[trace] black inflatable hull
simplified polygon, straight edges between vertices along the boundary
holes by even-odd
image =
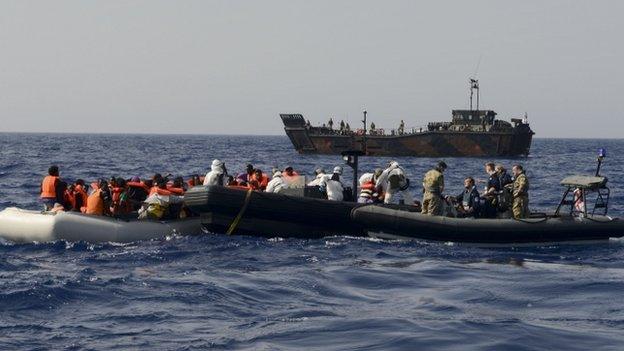
[[[347,202],[341,202],[261,192],[248,192],[244,190],[215,186],[199,186],[191,189],[185,194],[185,203],[192,211],[201,215],[203,226],[208,230],[215,233],[239,234],[269,237],[285,237],[316,238],[334,235],[347,235],[362,236],[366,234],[362,227],[354,225],[351,219],[351,212],[359,204]]]
[[[355,224],[364,228],[372,235],[385,238],[420,239],[436,241],[487,244],[501,244],[580,241],[601,241],[624,236],[624,221],[604,216],[595,216],[591,218],[565,217],[537,217],[524,220],[504,219],[465,219],[423,215],[419,213],[401,211],[372,205],[359,207],[353,210],[352,217]]]

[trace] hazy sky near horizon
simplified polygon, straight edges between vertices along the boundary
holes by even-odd
[[[624,26],[622,1],[338,1],[155,1],[0,1],[0,131],[51,132],[118,132],[224,134],[283,134],[279,112],[301,113],[315,124],[325,122],[330,115],[358,126],[363,108],[378,127],[396,127],[402,118],[409,127],[450,119],[450,109],[468,107],[468,78],[476,74],[481,84],[481,107],[496,110],[502,118],[519,117],[526,111],[537,137],[623,137],[624,123]]]

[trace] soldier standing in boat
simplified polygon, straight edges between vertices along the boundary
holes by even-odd
[[[424,192],[422,204],[422,214],[433,215],[440,216],[443,212],[443,202],[442,193],[444,189],[444,176],[443,174],[448,165],[443,161],[439,161],[435,168],[428,171],[425,175],[423,181],[423,186]]]
[[[528,206],[529,202],[529,198],[528,194],[529,188],[529,183],[522,166],[517,164],[512,167],[512,171],[514,175],[513,190],[512,194],[513,198],[513,202],[512,209],[514,218],[527,218],[529,215],[529,210]]]

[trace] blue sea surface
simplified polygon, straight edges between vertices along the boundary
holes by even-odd
[[[417,241],[390,241],[340,236],[311,240],[206,234],[198,236],[176,236],[131,244],[74,242],[61,242],[18,244],[0,240],[0,350],[203,350],[207,349],[300,350],[624,350],[624,240],[599,243],[488,248]],[[339,156],[297,155],[286,137],[154,135],[0,134],[0,210],[12,206],[38,210],[39,183],[51,164],[59,164],[62,177],[68,180],[118,176],[150,176],[155,172],[186,176],[206,172],[213,158],[224,159],[230,173],[241,172],[247,162],[265,170],[290,165],[308,175],[319,165],[328,169],[341,163]],[[609,177],[612,194],[611,215],[624,215],[624,140],[595,140],[535,139],[530,158],[492,160],[510,166],[514,163],[525,164],[531,184],[531,209],[538,211],[552,210],[563,193],[559,181],[568,174],[594,173],[597,148],[606,147],[609,155],[601,172]],[[484,179],[482,158],[447,158],[446,186],[450,194],[460,192],[464,176]],[[398,158],[412,180],[414,195],[423,173],[438,160]],[[362,171],[385,165],[390,158],[362,158]]]

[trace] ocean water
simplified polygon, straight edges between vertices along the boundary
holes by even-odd
[[[67,242],[17,244],[0,240],[0,350],[202,350],[206,349],[409,350],[624,350],[624,241],[615,240],[605,243],[486,248],[416,241],[388,241],[338,236],[312,240],[215,235],[209,233],[199,236],[177,236],[131,244]],[[92,135],[0,134],[0,209],[12,206],[36,209],[39,183],[51,163],[58,164],[65,179],[123,176],[150,176],[155,172],[187,175],[206,172],[213,158],[224,159],[231,174],[242,170],[248,162],[268,171],[271,167],[289,165],[309,175],[316,166],[330,168],[342,162],[337,156],[301,156],[295,153],[286,137],[220,136]],[[624,140],[591,140],[535,139],[530,158],[493,160],[511,166],[515,162],[526,166],[531,183],[531,208],[537,211],[553,209],[562,193],[558,181],[570,173],[594,173],[597,148],[605,147],[609,155],[601,172],[609,177],[612,193],[611,215],[624,216]],[[484,180],[483,159],[448,158],[447,187],[450,193],[460,192],[463,177],[470,175]],[[436,159],[398,158],[415,185]],[[363,158],[363,171],[387,164],[388,158]]]

